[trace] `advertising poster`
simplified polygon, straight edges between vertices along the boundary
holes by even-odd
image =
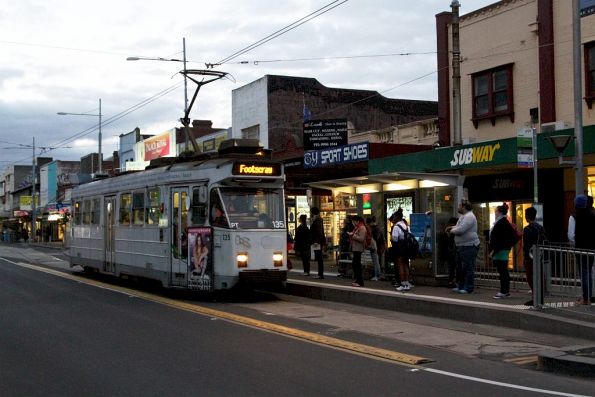
[[[190,289],[205,291],[212,291],[214,286],[213,252],[212,235],[212,229],[209,227],[188,228],[189,248],[189,270],[188,281]]]
[[[421,253],[429,253],[433,252],[432,231],[432,216],[424,213],[414,213],[410,215],[410,230],[411,232],[419,242],[420,250]]]

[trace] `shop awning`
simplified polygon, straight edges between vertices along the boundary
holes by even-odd
[[[450,186],[462,189],[465,176],[454,174],[425,173],[407,172],[393,172],[387,173],[330,180],[313,182],[306,184],[311,187],[343,192],[354,194],[404,190],[442,186]]]

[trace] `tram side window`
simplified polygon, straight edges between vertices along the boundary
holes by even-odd
[[[119,223],[123,225],[130,225],[131,214],[132,194],[128,193],[124,193],[120,195],[120,202]]]
[[[74,209],[75,207],[74,216],[74,224],[79,225],[81,224],[82,220],[82,202],[80,201],[76,201],[75,204]]]
[[[160,203],[160,194],[159,189],[151,189],[147,191],[148,204],[146,208],[146,219],[148,225],[155,225],[159,223]]]
[[[200,195],[200,188],[198,187],[193,188],[192,199],[191,216],[191,220],[192,224],[199,225],[205,225],[207,213],[206,208],[206,203],[201,202]],[[202,189],[205,189],[203,186]]]
[[[99,225],[100,223],[100,213],[101,209],[100,204],[100,198],[96,198],[92,200],[91,207],[91,224],[95,225]]]
[[[133,219],[134,225],[144,225],[145,203],[145,196],[144,192],[137,192],[133,193],[132,209]]]
[[[83,201],[83,225],[87,225],[91,224],[92,214],[91,207],[92,201],[88,199]]]

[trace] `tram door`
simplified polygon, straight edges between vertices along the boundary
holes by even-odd
[[[114,195],[109,197],[105,197],[104,204],[104,221],[105,229],[104,227],[105,235],[105,259],[103,269],[105,272],[115,273],[115,266],[114,262],[115,258],[115,224],[116,220],[115,211],[116,199]]]
[[[187,234],[188,218],[188,202],[189,204],[188,188],[183,187],[181,188],[173,188],[171,191],[171,226],[171,248],[171,281],[172,285],[187,285],[188,261],[188,238]]]

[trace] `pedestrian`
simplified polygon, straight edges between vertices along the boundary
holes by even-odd
[[[582,250],[595,250],[595,239],[592,234],[595,229],[595,213],[592,207],[592,201],[585,194],[577,195],[574,201],[575,214],[575,227],[574,234],[575,248]],[[595,301],[593,294],[592,266],[595,258],[591,255],[576,253],[577,262],[580,266],[581,278],[582,296],[578,303],[584,305],[589,305]]]
[[[455,226],[451,226],[446,228],[447,233],[453,234],[456,248],[456,256],[457,266],[461,271],[460,283],[452,290],[458,293],[465,294],[474,292],[474,275],[475,265],[480,243],[477,231],[477,220],[472,210],[472,204],[467,199],[462,199],[458,207],[458,212],[461,216],[459,217]]]
[[[507,218],[509,206],[504,202],[502,205],[496,207],[495,212],[495,223],[490,231],[489,238],[488,250],[493,263],[496,267],[499,274],[500,286],[500,291],[493,296],[494,299],[500,299],[510,297],[510,276],[508,266],[510,251],[517,241],[515,230]]]
[[[361,257],[364,250],[364,245],[366,237],[366,226],[362,217],[358,215],[354,215],[352,218],[354,229],[350,234],[351,238],[352,264],[354,279],[352,286],[356,287],[360,287],[364,285],[363,276]]]
[[[316,207],[312,207],[311,210],[312,219],[311,228],[311,237],[312,247],[314,251],[315,259],[318,264],[318,274],[316,278],[320,279],[324,279],[324,273],[323,250],[326,245],[326,239],[324,229],[323,221],[320,215],[320,210]]]
[[[347,272],[346,264],[345,260],[350,261],[352,258],[350,244],[351,246],[351,238],[349,233],[352,232],[354,227],[351,218],[348,214],[344,220],[343,226],[340,233],[339,244],[339,256],[338,271],[340,277],[346,276]]]
[[[392,262],[393,268],[393,275],[392,286],[399,286],[401,281],[398,269],[397,259],[396,252],[396,242],[392,240],[393,231],[397,222],[396,210],[388,219],[391,224],[389,236],[391,236],[391,246],[387,250],[385,265],[385,274],[391,273],[388,270]]]
[[[448,270],[448,287],[452,288],[458,285],[460,281],[461,271],[457,266],[456,255],[456,248],[454,240],[454,235],[446,232],[447,228],[455,226],[458,219],[455,217],[451,217],[447,222],[445,226],[444,232],[439,235],[439,253]]]
[[[21,235],[25,243],[27,243],[29,238],[29,234],[27,229],[25,228],[22,229]]]
[[[373,229],[375,225],[376,221],[375,217],[368,217],[365,221],[366,233],[371,236],[370,242],[371,242],[370,246],[366,248],[370,253],[374,271],[374,274],[370,281],[378,281],[381,276],[381,271],[378,252],[378,247],[376,239],[374,237]]]
[[[409,291],[413,286],[409,281],[410,272],[409,271],[409,259],[407,258],[405,250],[401,246],[405,242],[406,232],[410,231],[407,223],[403,216],[403,212],[402,208],[399,208],[394,214],[395,226],[392,231],[391,240],[395,248],[396,266],[398,266],[398,270],[400,281],[400,285],[395,289],[398,291]]]
[[[534,289],[533,276],[534,266],[533,257],[534,259],[532,248],[537,244],[541,244],[545,239],[545,231],[542,225],[536,222],[537,211],[535,207],[529,207],[525,209],[525,219],[528,224],[523,228],[523,263],[526,273],[527,282],[530,289],[530,294]],[[528,306],[533,306],[534,302],[531,300],[524,304]],[[543,284],[540,292],[543,294]]]
[[[382,279],[385,259],[386,247],[386,240],[383,228],[378,224],[375,216],[370,216],[370,224],[372,237],[376,245],[376,252],[378,260],[378,272],[375,268],[375,277],[378,279]]]
[[[307,224],[307,214],[301,214],[298,219],[299,219],[299,225],[296,230],[295,234],[294,245],[294,250],[300,258],[302,262],[303,268],[303,272],[304,276],[309,276],[310,272],[311,241],[311,234]]]

